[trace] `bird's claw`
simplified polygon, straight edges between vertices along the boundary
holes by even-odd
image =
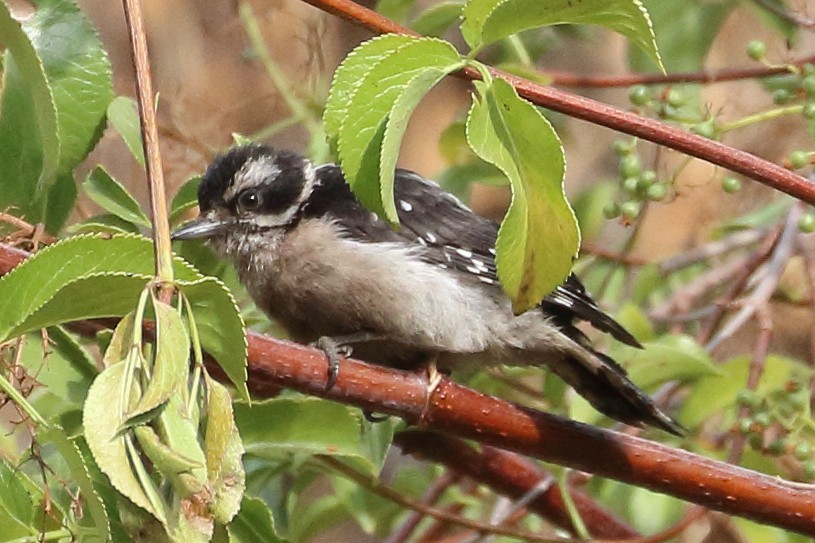
[[[346,358],[350,356],[353,350],[351,346],[337,342],[334,338],[327,336],[321,336],[313,345],[321,350],[325,353],[328,363],[327,374],[326,391],[331,390],[337,382],[340,366],[340,357]]]

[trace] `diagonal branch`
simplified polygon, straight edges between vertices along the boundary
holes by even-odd
[[[815,537],[815,486],[790,482],[632,436],[590,426],[524,407],[468,389],[444,377],[429,397],[427,376],[367,364],[351,359],[344,360],[336,385],[326,392],[327,366],[323,351],[251,332],[247,336],[249,344],[249,390],[258,397],[276,396],[281,386],[311,395],[400,417],[412,424],[453,436],[469,439],[674,496],[709,508],[802,533]],[[22,251],[0,244],[0,273],[7,273],[25,258]],[[208,365],[214,374],[225,378],[211,358]],[[84,320],[81,327],[92,333],[96,324]]]
[[[662,122],[618,109],[603,103],[543,85],[491,68],[491,73],[510,82],[521,96],[535,104],[570,116],[635,136],[682,152],[743,175],[815,206],[815,184],[781,166],[746,152],[669,125]],[[412,31],[350,0],[302,0],[320,9],[346,19],[375,33],[399,33],[416,35]],[[465,79],[476,80],[482,78],[476,69],[467,67],[454,75]]]

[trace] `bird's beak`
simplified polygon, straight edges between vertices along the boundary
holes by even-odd
[[[171,240],[183,240],[209,238],[226,232],[236,221],[232,218],[220,218],[213,214],[203,214],[194,220],[183,225],[171,233]]]

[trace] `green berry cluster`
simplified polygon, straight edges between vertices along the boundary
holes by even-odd
[[[619,181],[623,197],[621,202],[609,202],[604,206],[603,211],[606,218],[611,219],[621,216],[625,221],[632,221],[640,215],[644,203],[648,201],[662,201],[668,196],[668,187],[667,183],[658,179],[656,173],[652,170],[643,170],[640,158],[636,150],[636,140],[627,141],[618,140],[614,142],[613,148],[619,159],[618,165]]]
[[[630,101],[638,110],[649,111],[661,119],[677,123],[704,137],[713,139],[718,137],[720,131],[715,119],[706,114],[700,112],[691,100],[691,96],[685,90],[675,87],[661,88],[655,88],[644,85],[634,85],[629,90],[628,96]]]
[[[815,458],[813,451],[811,435],[803,435],[803,425],[798,422],[809,418],[809,388],[803,380],[792,379],[780,390],[763,397],[753,390],[743,389],[737,395],[737,406],[747,409],[747,415],[737,421],[738,431],[747,438],[748,445],[753,449],[768,455],[777,457],[786,456],[795,459],[799,464],[801,478],[807,481],[815,481]]]

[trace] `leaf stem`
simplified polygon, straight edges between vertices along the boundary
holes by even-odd
[[[718,128],[722,133],[742,128],[754,124],[778,118],[783,116],[802,113],[804,106],[799,104],[778,108],[749,115],[723,125]]]
[[[135,83],[139,113],[146,170],[147,183],[149,190],[154,242],[157,277],[167,283],[173,280],[172,254],[166,194],[158,140],[158,134],[154,98],[146,38],[144,28],[140,0],[123,0],[125,19],[131,43],[135,73]],[[161,300],[167,302],[172,292],[168,284],[161,286]]]
[[[46,532],[35,535],[25,536],[11,540],[7,540],[6,543],[37,543],[45,541],[54,541],[70,537],[73,535],[68,528],[62,528],[60,529]]]
[[[19,408],[23,410],[30,419],[39,427],[48,427],[48,424],[44,417],[34,408],[20,392],[17,388],[12,385],[4,376],[0,376],[0,390],[8,396]]]

